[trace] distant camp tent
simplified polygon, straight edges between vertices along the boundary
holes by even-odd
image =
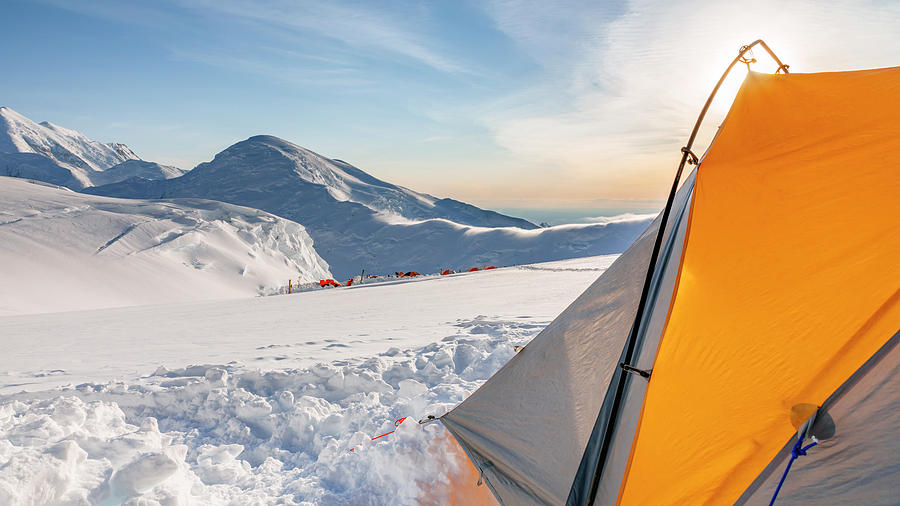
[[[749,72],[709,150],[701,160],[690,151],[705,108],[686,148],[665,210],[643,234],[586,292],[469,398],[439,419],[459,442],[496,498],[504,504],[768,504],[774,497],[777,504],[900,504],[900,159],[900,68],[791,75],[763,42],[757,41],[780,65],[775,75]],[[685,162],[698,164],[680,185]],[[735,62],[753,63],[744,47]]]

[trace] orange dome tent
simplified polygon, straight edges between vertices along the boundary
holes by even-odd
[[[776,57],[780,71],[773,75],[749,72],[708,152],[701,159],[690,152],[707,103],[686,147],[665,209],[650,227],[587,291],[469,398],[440,418],[465,451],[498,501],[508,504],[769,504],[896,504],[900,470],[900,200],[900,68],[792,75]],[[743,49],[728,70],[740,62],[750,64],[749,49],[758,45],[774,56],[764,42],[758,41]],[[683,166],[690,161],[698,166],[679,187]]]

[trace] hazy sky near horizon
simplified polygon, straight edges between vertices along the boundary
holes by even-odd
[[[620,2],[520,0],[430,2],[408,1],[347,2],[200,0],[119,1],[1,0],[0,103],[38,121],[46,120],[81,131],[93,139],[126,143],[142,158],[190,168],[235,142],[257,134],[275,135],[325,155],[347,161],[383,179],[421,191],[495,207],[590,207],[596,199],[618,208],[642,208],[665,194],[686,137],[711,87],[741,45],[763,37],[795,73],[900,65],[900,1],[857,0],[844,2],[761,0],[754,3],[646,0]],[[725,112],[746,70],[738,69],[713,110],[700,150]],[[759,50],[758,71],[774,70]]]

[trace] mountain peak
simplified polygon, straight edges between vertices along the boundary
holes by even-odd
[[[234,147],[250,145],[257,146],[263,146],[276,149],[285,153],[299,153],[307,157],[314,157],[323,160],[329,160],[329,159],[308,149],[276,136],[266,134],[262,134],[249,137],[245,140],[235,144],[226,149],[227,151]]]
[[[178,176],[182,171],[171,167],[139,165],[134,164],[117,167],[127,161],[141,159],[130,149],[122,143],[105,143],[91,140],[81,132],[46,121],[37,123],[8,107],[0,107],[0,156],[3,160],[3,175],[34,178],[76,189],[117,181],[123,177],[135,175],[154,179]],[[114,168],[120,169],[109,173],[105,171]]]
[[[8,107],[4,106],[0,106],[0,118],[6,119],[7,121],[11,120],[20,121],[25,120],[30,121],[26,117],[14,110]]]
[[[292,144],[285,140],[275,136],[271,135],[263,134],[252,136],[245,140],[248,142],[260,143],[283,144]]]

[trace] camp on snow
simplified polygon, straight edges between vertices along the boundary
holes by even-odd
[[[739,63],[753,64],[749,49],[761,46],[775,59],[779,69],[774,75],[749,71],[712,144],[701,158],[690,151],[708,101],[685,149],[665,210],[630,248],[566,310],[465,401],[439,418],[469,457],[481,481],[501,504],[895,504],[900,503],[900,238],[900,68],[802,74],[791,73],[761,40],[743,48],[726,73]],[[696,167],[681,181],[685,163]]]

